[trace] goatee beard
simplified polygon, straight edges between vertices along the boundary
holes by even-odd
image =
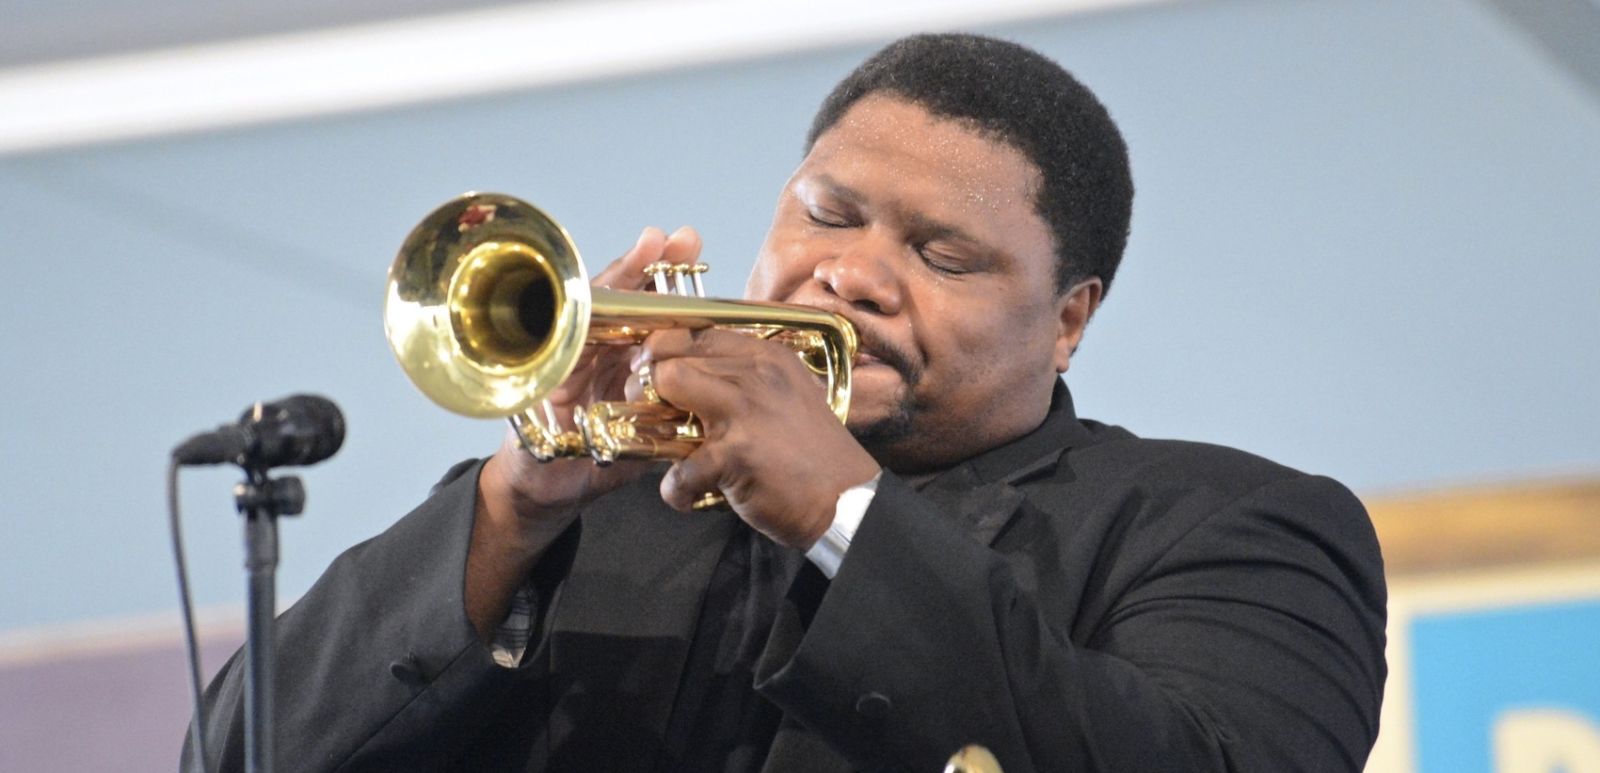
[[[862,446],[876,458],[880,458],[914,435],[915,417],[918,406],[913,404],[917,401],[908,394],[909,390],[902,390],[889,414],[867,425],[850,429],[851,433]]]
[[[914,395],[915,388],[919,383],[923,374],[921,364],[905,352],[867,327],[859,327],[857,331],[861,341],[861,348],[898,373],[902,382],[894,397],[893,408],[887,415],[869,424],[851,430],[854,437],[866,450],[882,463],[896,455],[896,450],[915,434],[916,416],[926,408]]]

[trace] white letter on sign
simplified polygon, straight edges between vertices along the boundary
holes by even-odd
[[[1600,773],[1600,727],[1577,712],[1554,709],[1526,709],[1506,712],[1497,719],[1493,734],[1496,773]]]

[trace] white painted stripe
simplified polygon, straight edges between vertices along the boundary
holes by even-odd
[[[0,632],[0,669],[162,648],[183,649],[183,637],[180,613],[175,609],[169,612],[114,618],[92,619]],[[203,642],[216,637],[243,641],[245,628],[245,610],[242,604],[227,604],[195,610],[196,636]]]
[[[1164,0],[812,0],[805,3],[738,0],[604,0],[596,2],[546,2],[35,66],[0,71],[0,155],[332,114],[509,91],[690,65],[774,55],[826,46],[870,41],[909,32],[998,23],[1147,4]]]

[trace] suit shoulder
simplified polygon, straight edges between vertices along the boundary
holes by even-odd
[[[1317,480],[1343,490],[1337,482],[1318,477],[1239,449],[1210,443],[1181,440],[1140,438],[1120,428],[1100,426],[1091,429],[1098,442],[1068,452],[1068,461],[1076,474],[1086,481],[1122,482],[1169,493],[1206,493],[1213,497],[1231,500],[1276,483],[1300,480]]]
[[[1250,453],[1224,446],[1190,441],[1141,439],[1119,430],[1120,435],[1069,451],[1064,461],[1070,471],[1065,488],[1074,506],[1064,507],[1062,512],[1097,513],[1105,520],[1105,528],[1127,535],[1138,534],[1146,545],[1213,544],[1189,539],[1206,523],[1235,539],[1239,533],[1261,534],[1269,532],[1300,535],[1295,539],[1354,556],[1351,565],[1380,566],[1376,538],[1362,502],[1347,488],[1329,477],[1309,474]]]

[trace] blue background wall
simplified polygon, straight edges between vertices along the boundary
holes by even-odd
[[[1126,268],[1068,377],[1082,412],[1147,434],[1221,441],[1340,478],[1361,492],[1600,469],[1600,359],[1600,103],[1496,11],[1472,2],[1238,2],[1189,3],[989,29],[1054,55],[1101,94],[1129,137],[1139,192]],[[160,612],[174,607],[160,480],[167,450],[186,434],[232,417],[250,400],[309,389],[340,399],[350,420],[349,442],[336,460],[307,471],[308,514],[285,524],[281,595],[300,594],[337,552],[399,518],[453,460],[493,449],[501,429],[448,415],[414,392],[389,357],[378,320],[383,274],[404,233],[434,204],[465,189],[507,190],[539,203],[564,221],[596,268],[630,244],[641,226],[695,224],[705,235],[714,293],[737,295],[815,104],[872,45],[374,113],[0,158],[0,265],[10,279],[0,311],[0,450],[0,632],[75,619]],[[240,553],[228,471],[202,471],[183,479],[198,602],[230,604],[241,598]]]

